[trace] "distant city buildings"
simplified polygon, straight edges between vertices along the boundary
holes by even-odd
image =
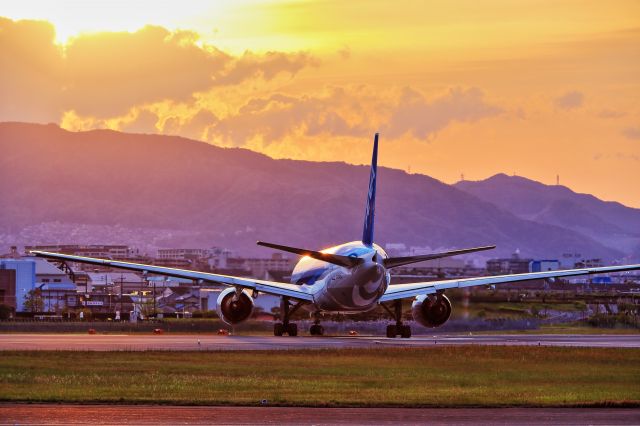
[[[140,255],[136,249],[131,249],[126,245],[36,245],[34,246],[25,246],[25,254],[32,250],[46,251],[90,257],[106,258],[119,260],[126,259]]]
[[[14,245],[8,254],[0,256],[0,303],[9,306],[16,314],[63,318],[77,317],[80,313],[113,318],[128,318],[129,314],[139,317],[158,315],[186,315],[190,312],[215,310],[217,296],[224,287],[213,283],[195,282],[191,280],[149,275],[90,265],[65,262],[53,262],[30,256],[22,256]],[[185,268],[224,274],[287,282],[297,260],[275,252],[268,258],[245,258],[223,248],[166,248],[158,250],[156,257],[143,257],[138,250],[125,245],[40,245],[25,247],[25,251],[33,250],[52,251],[77,255]],[[442,258],[391,269],[393,284],[460,277],[535,272],[561,269],[559,260],[525,258],[517,252],[510,257],[490,259],[486,262],[486,268],[475,265],[466,257]],[[435,251],[428,247],[408,246],[402,243],[386,244],[385,249],[390,256],[405,256],[425,254]],[[262,294],[256,302],[267,316],[278,303],[277,298]],[[617,281],[615,277],[589,277],[575,282],[607,285]],[[602,266],[601,259],[583,259],[575,262],[575,268]],[[628,275],[618,281],[628,279]]]
[[[530,272],[530,265],[533,259],[529,258],[521,258],[517,250],[510,258],[496,258],[488,260],[486,264],[486,268],[489,275],[498,275],[511,274],[526,273]]]

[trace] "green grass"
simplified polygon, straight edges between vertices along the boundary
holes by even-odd
[[[167,352],[4,352],[0,358],[0,400],[31,402],[209,404],[257,405],[261,399],[268,399],[270,405],[335,406],[577,406],[640,405],[640,349],[521,347],[464,346],[411,349],[390,348],[307,351]]]
[[[537,312],[541,315],[548,311],[577,312],[582,312],[585,306],[583,302],[563,303],[546,303],[531,301],[525,302],[471,302],[466,310],[472,317],[481,316],[487,318],[516,318],[537,317],[531,312]],[[454,313],[462,310],[458,304]]]

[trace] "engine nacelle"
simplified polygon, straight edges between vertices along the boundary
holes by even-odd
[[[432,328],[441,326],[451,317],[452,307],[450,300],[443,294],[430,295],[432,296],[422,295],[417,296],[412,305],[412,315],[415,321],[426,327]]]
[[[230,325],[233,325],[244,321],[250,317],[254,308],[254,304],[253,299],[247,291],[248,290],[244,290],[237,296],[235,288],[228,288],[221,292],[217,299],[217,314],[224,322]]]

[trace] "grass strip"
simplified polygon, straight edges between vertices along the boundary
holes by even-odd
[[[429,348],[398,348],[280,351],[174,352],[51,352],[41,351],[5,352],[0,354],[0,401],[88,403],[152,403],[190,405],[258,405],[264,398],[271,405],[316,406],[396,406],[402,407],[519,406],[640,406],[640,349],[475,346],[452,346]]]

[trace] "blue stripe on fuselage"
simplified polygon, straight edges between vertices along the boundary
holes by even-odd
[[[293,277],[294,279],[294,283],[300,285],[305,284],[312,285],[327,271],[327,267],[322,267],[324,268],[319,268],[307,270],[302,273],[298,276]]]

